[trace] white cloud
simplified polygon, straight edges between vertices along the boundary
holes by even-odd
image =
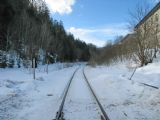
[[[124,29],[124,24],[120,24],[116,25],[112,25],[112,28],[111,25],[105,28],[92,29],[84,28],[78,28],[72,27],[67,30],[68,32],[72,33],[75,37],[80,39],[81,40],[85,41],[87,43],[91,43],[96,45],[100,47],[104,46],[107,42],[107,40],[111,40],[115,38],[117,36],[121,35],[125,35],[129,32],[128,31],[125,27]]]
[[[155,4],[156,3],[160,2],[160,0],[155,0]]]
[[[158,3],[159,1],[160,3],[160,0],[150,0],[146,2],[151,3],[149,4],[154,5]]]
[[[106,42],[107,41],[100,40],[93,36],[92,34],[97,31],[93,29],[89,29],[79,28],[72,27],[67,30],[67,31],[73,34],[75,37],[80,39],[81,40],[85,41],[87,43],[91,43],[100,47],[104,46]]]
[[[49,8],[51,12],[52,13],[67,14],[71,13],[72,11],[72,6],[74,5],[75,1],[76,0],[45,0],[45,1]]]

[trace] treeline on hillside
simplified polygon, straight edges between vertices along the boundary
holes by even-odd
[[[45,2],[42,0],[1,0],[0,3],[0,67],[13,67],[13,65],[18,65],[18,67],[23,65],[27,67],[34,57],[38,62],[42,62],[44,64],[47,62],[52,63],[58,61],[66,62],[65,61],[71,62],[76,61],[88,61],[90,57],[89,47],[86,43],[74,38],[72,34],[67,33],[64,29],[62,22],[57,21],[52,19],[49,15],[49,11],[47,7]]]
[[[135,11],[135,12],[130,13],[131,17],[130,26],[131,27],[133,32],[124,37],[121,36],[117,38],[114,42],[115,43],[109,43],[103,48],[99,49],[99,53],[96,55],[91,59],[91,63],[98,64],[107,64],[109,65],[118,61],[122,61],[127,59],[130,60],[134,61],[140,65],[138,66],[143,66],[149,64],[147,63],[152,63],[155,58],[156,58],[160,51],[160,38],[159,34],[160,30],[160,24],[159,20],[158,15],[154,16],[151,18],[147,20],[146,19],[144,23],[140,23],[141,20],[148,14],[149,10],[145,3],[142,5],[138,5]],[[160,4],[159,2],[157,5]]]
[[[90,63],[93,64],[102,64],[111,65],[113,63],[121,61],[121,62],[128,59],[132,59],[132,55],[133,51],[137,50],[136,49],[135,45],[133,41],[133,39],[128,40],[130,41],[124,42],[123,43],[123,39],[124,37],[122,36],[118,36],[115,40],[111,42],[110,40],[103,48],[101,48],[97,49],[97,52],[94,52],[96,55],[92,57],[91,56]]]

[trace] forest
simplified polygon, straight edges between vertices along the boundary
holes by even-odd
[[[48,64],[58,62],[68,62],[89,61],[89,64],[95,65],[98,64],[104,64],[109,65],[116,62],[120,61],[131,60],[137,63],[141,66],[147,65],[148,63],[152,63],[159,53],[160,44],[158,35],[159,31],[159,21],[157,15],[154,19],[149,20],[141,27],[136,27],[137,24],[149,13],[151,9],[148,9],[147,5],[137,5],[134,11],[129,12],[130,15],[129,26],[128,26],[131,32],[126,36],[118,36],[110,42],[108,41],[106,45],[102,48],[98,48],[94,45],[86,43],[79,39],[74,37],[73,34],[66,32],[62,21],[58,21],[51,17],[49,10],[46,4],[43,0],[1,0],[0,3],[0,68],[11,67],[15,66],[22,67],[20,66],[28,67],[32,65],[34,59],[36,59],[36,63],[41,64]],[[157,6],[160,4],[158,2]]]
[[[48,8],[46,4],[43,0],[38,0],[38,3],[34,0],[1,0],[0,3],[0,66],[1,68],[17,66],[19,67],[23,66],[27,67],[31,65],[31,61],[35,58],[39,64],[53,63],[58,62],[67,62],[84,61],[88,61],[91,55],[91,51],[96,50],[96,47],[93,45],[88,45],[84,42],[74,37],[72,33],[67,33],[64,28],[62,21],[57,21],[50,17],[50,13]]]

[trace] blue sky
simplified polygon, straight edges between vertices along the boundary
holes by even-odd
[[[63,22],[65,29],[73,34],[74,34],[75,38],[79,38],[87,43],[92,43],[100,47],[105,45],[109,40],[114,40],[117,36],[122,35],[126,35],[128,32],[127,23],[128,25],[129,14],[128,10],[134,11],[134,10],[139,2],[141,3],[145,1],[149,1],[148,2],[152,7],[156,4],[158,0],[45,0],[50,9],[53,19],[60,20]]]

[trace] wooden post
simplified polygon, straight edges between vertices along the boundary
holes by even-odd
[[[48,67],[49,61],[47,59],[47,68],[46,71],[48,75]]]
[[[33,58],[33,78],[35,81],[35,58]]]
[[[128,79],[131,80],[133,76],[136,71],[137,67],[136,67],[133,72],[130,78]]]

